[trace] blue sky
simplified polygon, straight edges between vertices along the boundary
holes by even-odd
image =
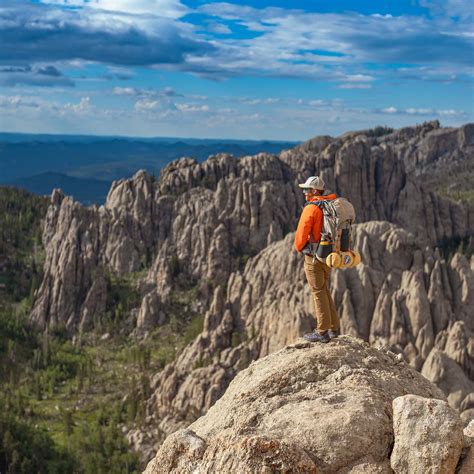
[[[473,5],[469,0],[320,1],[279,1],[225,2],[159,0],[1,0],[0,7],[0,131],[113,135],[305,140],[320,134],[338,135],[346,131],[382,125],[398,127],[435,119],[447,126],[472,122],[474,114],[473,70],[474,52]]]

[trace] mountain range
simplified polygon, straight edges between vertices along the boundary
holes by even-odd
[[[0,184],[7,184],[25,189],[37,194],[50,194],[55,187],[61,188],[65,192],[84,204],[103,204],[112,181],[130,176],[140,169],[144,169],[151,174],[159,175],[161,168],[174,159],[184,156],[190,156],[200,161],[217,152],[225,152],[240,156],[261,152],[277,153],[284,149],[295,146],[294,142],[199,139],[151,138],[102,137],[73,135],[40,135],[0,133]]]
[[[301,258],[293,249],[294,232],[305,200],[298,185],[312,175],[321,175],[330,190],[351,200],[356,210],[357,224],[353,226],[352,247],[359,251],[363,261],[356,267],[331,271],[331,290],[340,315],[343,337],[328,349],[346,368],[335,367],[327,382],[357,379],[360,370],[394,370],[398,375],[390,397],[382,397],[387,417],[382,432],[396,432],[389,403],[412,386],[405,380],[415,369],[432,383],[416,394],[446,399],[455,418],[467,425],[474,416],[474,322],[472,312],[474,293],[474,205],[471,199],[474,150],[474,124],[444,129],[437,121],[398,130],[382,128],[347,133],[338,137],[320,136],[283,151],[240,156],[218,153],[202,161],[185,156],[167,163],[157,176],[141,169],[131,177],[113,180],[103,206],[86,206],[56,188],[49,199],[35,197],[11,188],[2,188],[0,250],[0,333],[6,342],[0,345],[1,375],[0,407],[12,407],[31,434],[37,425],[51,431],[54,441],[39,437],[30,445],[54,446],[56,463],[63,466],[78,463],[79,471],[132,470],[150,460],[158,450],[164,455],[156,463],[171,461],[186,443],[203,447],[185,454],[207,463],[206,443],[224,439],[221,434],[199,429],[215,416],[215,401],[232,399],[231,381],[252,378],[254,369],[279,359],[280,349],[291,358],[299,336],[315,327],[315,318]],[[304,384],[312,384],[329,360],[316,349],[318,364],[324,364],[316,371],[279,377],[266,388],[280,398],[288,386],[304,406]],[[0,466],[6,466],[14,453],[26,462],[40,462],[25,451],[17,418],[4,420],[7,409],[0,411],[0,426],[10,426],[7,455],[0,450]],[[391,473],[388,463],[406,462],[397,456],[389,435],[373,458],[356,462]],[[274,439],[241,440],[239,431],[228,434],[242,443],[240,463],[257,461],[247,452],[248,442],[260,447],[277,446]],[[247,429],[259,426],[257,417],[238,420]],[[330,462],[302,455],[308,465]],[[282,453],[301,452],[294,446],[281,445]],[[195,435],[185,430],[197,419]]]
[[[278,350],[314,326],[314,317],[301,259],[292,248],[293,234],[304,200],[297,185],[311,175],[321,175],[330,189],[354,203],[359,224],[355,225],[353,246],[362,254],[362,262],[357,268],[332,271],[332,292],[341,317],[342,331],[394,352],[444,391],[451,406],[458,410],[467,423],[474,415],[474,322],[471,311],[474,294],[472,263],[474,208],[469,200],[456,201],[441,196],[422,178],[429,172],[436,182],[446,181],[444,164],[461,163],[472,166],[474,147],[474,125],[444,129],[436,121],[376,135],[367,131],[348,133],[336,138],[321,136],[276,155],[265,153],[237,158],[223,152],[202,162],[183,157],[166,165],[157,179],[144,171],[113,183],[103,208],[84,207],[58,190],[53,193],[44,224],[43,242],[46,252],[43,281],[35,294],[30,320],[43,330],[63,327],[70,337],[80,337],[102,325],[108,306],[109,275],[128,275],[138,296],[124,316],[130,332],[145,341],[176,317],[191,325],[193,317],[202,318],[199,333],[166,367],[152,376],[147,403],[147,426],[128,427],[128,438],[145,461],[150,458],[165,437],[206,412],[222,396],[233,377],[254,360]]]

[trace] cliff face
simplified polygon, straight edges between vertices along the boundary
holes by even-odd
[[[184,430],[180,430],[168,437],[144,473],[203,473],[208,472],[379,473],[402,472],[454,472],[465,445],[462,424],[458,414],[445,401],[441,391],[391,353],[370,348],[360,340],[344,335],[326,345],[296,343],[253,363],[235,377],[224,394],[205,415]],[[431,427],[428,441],[425,426]]]
[[[296,184],[314,174],[321,174],[330,189],[352,200],[360,223],[355,230],[355,247],[361,252],[363,263],[354,269],[333,271],[332,290],[342,318],[343,331],[400,353],[410,364],[446,391],[450,403],[468,418],[474,412],[473,385],[474,349],[472,335],[473,263],[460,254],[447,262],[435,247],[439,243],[474,235],[474,207],[444,199],[424,188],[415,174],[428,163],[473,158],[472,127],[445,130],[432,123],[373,138],[366,133],[351,133],[338,138],[319,137],[277,156],[262,154],[237,160],[228,155],[217,155],[200,164],[186,157],[165,167],[158,182],[140,171],[132,179],[114,182],[105,206],[85,208],[54,191],[43,235],[47,252],[44,280],[37,294],[31,318],[43,327],[65,324],[71,334],[93,327],[105,311],[107,280],[109,273],[147,272],[137,285],[143,301],[136,311],[136,329],[142,332],[166,321],[166,304],[181,287],[197,286],[200,300],[195,303],[205,316],[203,333],[152,381],[155,392],[148,404],[149,415],[166,435],[205,412],[223,393],[234,375],[252,361],[275,351],[314,326],[313,312],[300,258],[292,248],[293,233],[304,199]]]

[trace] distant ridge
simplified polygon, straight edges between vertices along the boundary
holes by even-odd
[[[112,182],[107,181],[87,178],[78,178],[55,172],[46,172],[33,176],[19,179],[12,181],[9,185],[26,190],[38,195],[51,195],[54,188],[59,188],[67,195],[71,195],[76,200],[85,205],[98,204],[104,204]]]
[[[296,141],[282,140],[255,140],[251,139],[211,138],[173,137],[163,137],[159,136],[153,137],[124,136],[118,135],[98,135],[66,134],[48,134],[0,132],[0,142],[17,143],[34,141],[39,142],[92,142],[118,140],[159,143],[175,143],[198,144],[235,143],[242,144],[283,143],[293,146],[301,142]]]
[[[202,139],[155,138],[147,139],[138,138],[60,135],[31,135],[0,133],[0,184],[7,184],[21,178],[27,178],[39,174],[53,171],[70,176],[108,181],[131,177],[138,169],[145,169],[148,173],[158,176],[161,169],[174,159],[185,156],[194,158],[200,161],[218,153],[228,153],[237,157],[265,152],[275,154],[295,146],[295,142],[222,140]]]

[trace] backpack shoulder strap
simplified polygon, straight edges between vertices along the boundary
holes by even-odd
[[[324,207],[323,203],[325,202],[321,200],[322,201],[306,201],[305,206],[305,207],[309,205],[314,205],[320,208],[322,208]]]

